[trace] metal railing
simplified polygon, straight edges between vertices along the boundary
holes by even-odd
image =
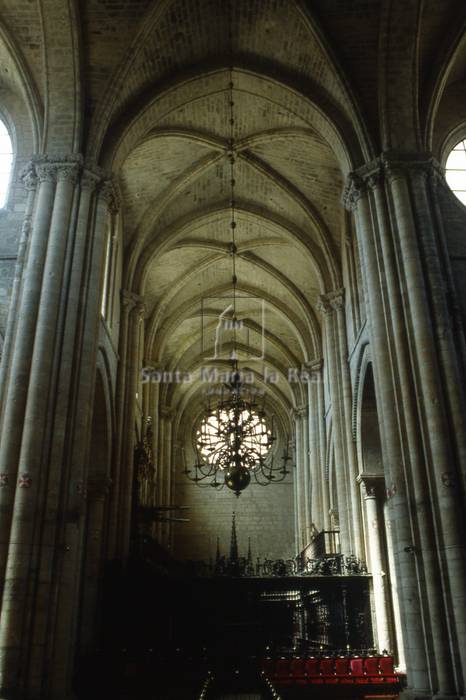
[[[205,679],[199,696],[197,700],[212,700],[213,695],[212,695],[214,680],[214,675],[209,671]]]

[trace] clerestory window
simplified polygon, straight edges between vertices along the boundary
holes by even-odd
[[[5,206],[7,199],[11,176],[13,160],[13,148],[11,138],[8,130],[4,122],[0,118],[0,209]]]
[[[461,202],[466,205],[466,139],[459,142],[451,151],[446,162],[446,179],[451,189]]]

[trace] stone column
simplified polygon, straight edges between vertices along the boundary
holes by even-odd
[[[406,489],[405,474],[406,453],[399,438],[397,406],[402,405],[402,399],[399,395],[400,384],[395,380],[393,338],[387,335],[385,317],[390,303],[384,292],[386,288],[380,278],[379,258],[382,254],[374,234],[374,224],[368,194],[358,183],[351,183],[346,202],[347,207],[355,207],[356,224],[365,282],[366,306],[370,330],[371,344],[373,348],[375,385],[387,490],[389,514],[393,538],[393,552],[399,585],[401,616],[406,650],[410,657],[409,682],[413,691],[421,694],[429,692],[430,684],[423,626],[423,615],[418,587],[418,575],[416,561],[412,553],[414,536],[413,522]],[[396,303],[392,295],[391,304]]]
[[[296,496],[295,502],[297,511],[296,516],[298,554],[303,550],[304,544],[304,531],[305,523],[303,510],[304,490],[304,456],[303,451],[302,410],[296,409],[294,412],[295,436],[296,468],[295,488]]]
[[[152,505],[156,506],[160,505],[159,501],[158,488],[160,473],[160,457],[158,451],[158,440],[159,418],[158,409],[159,405],[160,385],[159,383],[150,383],[150,410],[153,417],[152,450],[154,457],[154,468],[155,466],[154,481],[152,487]],[[158,531],[159,523],[155,522],[152,524],[151,531],[152,535],[156,540],[158,537]]]
[[[0,447],[0,580],[4,581],[4,576],[10,536],[11,519],[16,489],[15,485],[18,477],[18,462],[22,436],[22,427],[26,405],[28,389],[28,381],[33,351],[35,327],[40,301],[40,296],[43,272],[47,250],[47,242],[54,201],[56,178],[56,169],[50,164],[46,163],[36,166],[36,172],[39,182],[36,205],[34,214],[27,261],[24,276],[24,283],[18,310],[18,321],[15,335],[14,350],[12,354],[7,383],[3,389],[5,411],[2,416]]]
[[[375,608],[377,648],[380,652],[385,651],[393,652],[393,645],[390,638],[390,634],[388,610],[388,600],[386,586],[386,574],[383,563],[383,547],[381,533],[383,522],[379,514],[378,491],[383,492],[384,483],[383,476],[362,474],[357,478],[360,484],[366,512],[366,521],[367,527],[366,531],[368,548],[370,557],[370,569],[372,576]]]
[[[113,458],[112,475],[113,484],[110,505],[108,551],[107,556],[110,561],[118,557],[118,533],[120,494],[123,465],[122,453],[124,438],[124,431],[126,379],[126,367],[128,351],[130,316],[140,299],[130,292],[122,289],[121,296],[119,355],[119,364],[117,380],[116,397],[117,422],[115,448]]]
[[[415,378],[419,429],[425,437],[424,455],[426,474],[430,488],[430,497],[437,506],[434,512],[434,528],[442,532],[441,541],[436,540],[438,562],[433,563],[448,589],[446,607],[455,611],[451,616],[442,610],[441,591],[436,592],[439,619],[447,620],[447,628],[443,625],[442,655],[437,656],[437,672],[441,692],[452,692],[461,685],[460,666],[466,674],[466,554],[464,516],[464,504],[452,486],[464,489],[464,483],[460,476],[466,465],[464,432],[451,435],[448,405],[460,409],[464,421],[465,402],[453,388],[457,357],[450,341],[451,323],[446,307],[444,283],[438,269],[438,254],[433,241],[433,224],[429,217],[429,200],[425,189],[426,171],[424,164],[415,163],[408,166],[390,162],[386,166],[392,200],[396,216],[401,265],[404,273],[409,322],[407,332],[415,362]],[[448,650],[449,639],[453,632],[458,642]],[[437,628],[434,633],[434,644],[439,633]]]
[[[310,497],[309,474],[309,439],[308,416],[308,410],[307,406],[302,406],[294,411],[295,418],[296,436],[297,466],[297,493],[299,528],[299,545],[301,550],[308,544],[310,529]]]
[[[313,363],[308,363],[305,368],[309,374],[308,389],[308,393],[309,463],[310,501],[310,522],[319,530],[323,529],[322,492],[321,476],[322,472],[320,460],[320,435],[319,431],[320,409],[317,399],[317,391],[316,384],[319,379],[320,370],[323,362],[320,360]]]
[[[129,552],[134,476],[133,470],[134,462],[136,403],[136,398],[141,378],[141,369],[139,360],[141,343],[143,343],[141,336],[141,327],[144,323],[145,306],[142,298],[134,295],[135,303],[129,314],[126,364],[123,369],[125,377],[125,400],[123,409],[124,413],[121,459],[121,470],[119,497],[119,556],[122,561],[126,561]]]
[[[391,598],[393,614],[393,631],[397,647],[396,652],[397,662],[397,666],[401,671],[406,672],[405,646],[403,641],[401,616],[396,572],[395,567],[392,533],[391,524],[388,512],[387,504],[385,501],[384,506],[384,518],[387,548],[387,558],[390,576],[390,582]]]
[[[318,426],[320,450],[320,462],[321,470],[320,475],[322,492],[323,526],[324,530],[330,530],[330,502],[329,483],[326,468],[326,449],[327,443],[326,432],[325,409],[324,384],[323,372],[324,366],[322,361],[322,365],[318,371],[316,377],[316,383],[317,395],[316,399],[318,408]]]
[[[296,437],[296,423],[294,434],[290,442],[290,450],[293,457],[294,464],[293,485],[294,522],[295,548],[295,555],[297,556],[300,552],[300,530],[299,509],[298,492],[299,488],[298,471],[297,460]],[[294,416],[290,420],[295,421]]]
[[[18,313],[23,276],[23,271],[26,263],[29,240],[32,227],[32,219],[38,181],[34,160],[26,165],[21,174],[21,180],[27,193],[26,207],[17,254],[9,311],[2,352],[2,360],[0,364],[0,387],[2,408],[0,412],[0,417],[3,412],[3,404],[5,381],[11,362],[11,347],[14,341],[18,319]]]
[[[67,598],[67,610],[74,611],[79,578],[80,544],[83,529],[80,510],[67,500],[68,489],[75,488],[73,476],[76,463],[85,464],[91,400],[93,395],[102,264],[104,207],[93,199],[93,190],[102,175],[83,170],[81,157],[69,157],[48,161],[45,157],[34,163],[39,184],[12,348],[12,359],[5,388],[6,403],[3,417],[0,457],[17,483],[16,491],[5,489],[2,513],[5,523],[1,553],[3,566],[6,570],[0,637],[0,655],[1,697],[36,697],[45,693],[49,698],[64,697],[68,689],[57,681],[63,667],[63,655],[72,659],[74,622],[67,619],[67,636],[61,637],[63,621],[61,598]],[[6,474],[1,480],[4,487],[11,484]],[[71,586],[67,584],[70,570],[74,573]],[[16,425],[15,433],[10,432],[13,419]],[[81,484],[81,500],[86,486]]]
[[[161,408],[160,417],[163,426],[162,437],[163,435],[162,447],[162,451],[164,467],[163,472],[163,480],[161,484],[162,501],[162,505],[168,506],[172,504],[172,498],[173,476],[172,471],[173,467],[172,458],[172,426],[174,415],[174,411],[169,407],[165,406]],[[170,543],[171,537],[171,526],[169,521],[162,523],[161,532],[162,543],[167,547]],[[170,517],[169,510],[164,516]]]
[[[105,515],[111,484],[109,477],[105,475],[88,477],[88,503],[86,539],[84,549],[84,559],[82,585],[83,585],[81,606],[79,644],[80,651],[86,653],[93,651],[96,643],[96,635],[101,619],[99,611],[104,561],[105,557],[104,545],[105,531]]]
[[[340,528],[341,549],[344,554],[355,553],[355,540],[352,525],[351,487],[351,476],[346,446],[345,410],[341,371],[339,332],[338,323],[335,311],[338,304],[332,304],[334,297],[338,299],[341,295],[341,290],[335,294],[321,295],[318,307],[323,316],[324,322],[325,346],[325,359],[328,364],[329,370],[330,398],[331,396],[334,445],[336,465],[337,492]]]
[[[365,181],[353,179],[349,193],[357,213],[358,235],[363,258],[372,346],[376,348],[374,355],[374,372],[388,495],[394,559],[399,585],[401,616],[407,659],[408,679],[413,691],[451,694],[458,685],[459,651],[450,650],[449,615],[440,583],[446,574],[454,584],[456,602],[462,598],[459,588],[463,573],[458,570],[454,550],[462,547],[458,540],[448,553],[456,562],[449,571],[440,561],[434,521],[439,513],[451,513],[444,503],[438,510],[433,505],[437,499],[439,481],[430,472],[430,459],[448,431],[440,416],[429,425],[428,419],[442,406],[442,392],[432,372],[435,343],[429,335],[430,311],[424,299],[428,289],[419,260],[420,252],[411,205],[410,186],[401,172],[391,164],[387,169],[390,186],[388,203],[382,162],[361,173]],[[460,532],[457,509],[453,508],[448,528],[449,533]],[[463,625],[464,619],[455,615],[455,627]],[[437,451],[436,468],[442,468],[442,459]],[[428,446],[431,441],[436,445],[434,452]],[[395,212],[395,219],[390,221],[389,212]],[[425,392],[430,395],[425,404]]]
[[[160,404],[160,389],[159,392],[159,399],[157,407],[158,420],[157,421],[157,459],[158,463],[156,492],[157,496],[157,505],[161,506],[165,504],[164,500],[165,496],[164,490],[164,486],[166,475],[167,466],[165,458],[165,436],[164,438],[165,425],[162,408]],[[159,521],[156,525],[156,533],[159,543],[162,544],[163,534],[163,523]]]
[[[67,436],[62,445],[56,440],[51,452],[46,508],[48,512],[64,512],[57,526],[44,526],[44,540],[59,549],[56,555],[55,589],[44,580],[42,608],[52,610],[54,618],[53,633],[42,631],[39,623],[35,623],[34,644],[36,663],[31,670],[31,687],[41,687],[43,672],[43,649],[48,645],[53,670],[49,672],[51,697],[62,697],[71,686],[74,660],[74,648],[77,638],[81,572],[84,542],[88,463],[95,385],[105,247],[109,212],[117,206],[113,185],[108,181],[99,184],[99,176],[86,170],[81,178],[79,204],[71,259],[69,263],[70,278],[67,287],[67,303],[63,315],[63,350],[65,357],[62,365],[56,399],[55,433]],[[41,558],[41,568],[47,572],[48,561],[46,551]]]
[[[305,547],[309,544],[311,536],[311,500],[310,477],[310,465],[309,442],[309,408],[306,406],[301,409],[302,413],[301,423],[303,446],[303,517],[304,533]]]
[[[17,489],[14,500],[8,551],[8,560],[2,604],[2,625],[0,629],[0,662],[1,686],[8,693],[19,684],[18,676],[24,641],[21,634],[25,621],[27,585],[30,574],[30,565],[36,525],[36,509],[40,507],[41,481],[47,476],[41,473],[43,444],[47,439],[48,416],[47,411],[54,357],[53,346],[56,337],[62,279],[72,204],[78,169],[76,163],[55,168],[54,175],[57,179],[53,210],[50,224],[37,320],[34,331],[34,349],[29,370],[29,382],[19,456]]]
[[[339,350],[341,385],[341,392],[340,397],[343,403],[343,411],[344,419],[343,423],[345,436],[344,435],[347,460],[348,488],[349,498],[351,505],[351,526],[353,533],[353,553],[362,559],[363,553],[362,525],[361,520],[361,506],[359,490],[357,486],[357,478],[358,472],[356,450],[352,432],[352,390],[349,369],[344,297],[343,293],[333,294],[330,302],[336,313],[336,322],[339,345]]]

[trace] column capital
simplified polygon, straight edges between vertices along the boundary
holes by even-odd
[[[175,414],[175,410],[172,408],[168,406],[161,406],[159,410],[160,416],[165,419],[170,420],[174,418]]]
[[[340,288],[342,289],[334,290],[325,294],[320,295],[317,303],[317,307],[318,311],[324,315],[330,314],[335,310],[343,309],[344,307],[345,292],[344,288]]]
[[[338,529],[340,524],[339,521],[339,514],[338,510],[334,508],[330,508],[329,510],[330,524],[331,529]]]
[[[370,498],[375,499],[384,492],[384,478],[383,474],[378,474],[362,473],[358,475],[357,480],[361,487],[363,498],[368,499]]]
[[[39,182],[50,182],[54,184],[56,183],[57,170],[55,165],[50,163],[45,162],[36,165],[36,174]]]
[[[31,161],[35,170],[36,177],[42,182],[44,181],[56,183],[58,181],[70,181],[75,184],[82,170],[83,164],[83,158],[81,154],[66,154],[62,156],[49,156],[47,155],[34,157]]]
[[[330,303],[327,298],[327,295],[320,295],[317,302],[316,306],[317,310],[321,315],[325,316],[330,315],[333,311],[332,307]]]
[[[392,150],[382,152],[377,158],[361,166],[354,171],[349,173],[345,187],[343,191],[341,200],[346,209],[350,211],[354,210],[362,196],[385,180],[389,182],[415,174],[429,178],[435,184],[442,184],[447,186],[443,169],[430,152],[405,152]]]
[[[119,212],[121,204],[119,193],[117,188],[115,184],[112,179],[107,179],[102,182],[99,188],[98,195],[106,204],[110,213],[115,214]]]
[[[137,300],[135,307],[134,306],[135,312],[140,320],[142,320],[145,318],[146,310],[146,305],[144,301],[143,300],[139,300],[138,302]]]
[[[33,191],[37,188],[38,178],[36,170],[36,164],[33,158],[22,168],[20,173],[19,178],[24,188],[28,191]]]
[[[121,301],[123,306],[131,313],[134,309],[138,315],[143,316],[145,312],[145,305],[144,298],[136,293],[129,290],[121,289]]]
[[[297,406],[293,411],[293,417],[296,419],[301,419],[306,417],[308,413],[308,409],[307,405],[300,405],[302,406]]]
[[[304,363],[304,367],[311,375],[319,375],[323,368],[323,358],[318,358],[320,359],[315,359],[311,361]]]
[[[341,199],[342,204],[348,211],[352,211],[356,209],[359,201],[366,192],[367,190],[363,178],[356,172],[350,172],[347,178],[347,181],[342,194]]]
[[[384,166],[381,158],[377,158],[360,167],[356,170],[349,173],[345,187],[342,196],[342,203],[348,211],[352,211],[356,209],[360,199],[382,182],[384,178]]]
[[[68,182],[74,185],[77,183],[79,177],[80,171],[80,165],[77,163],[59,163],[55,164],[56,170],[56,178],[57,182]]]
[[[81,188],[89,190],[92,192],[94,191],[101,181],[101,174],[97,172],[92,171],[88,169],[85,169],[82,174],[81,181]]]

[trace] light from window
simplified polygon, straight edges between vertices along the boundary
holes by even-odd
[[[234,410],[230,409],[229,411],[222,410],[219,415],[214,411],[209,412],[204,418],[196,434],[197,449],[201,456],[209,463],[214,463],[222,452],[231,445],[234,439],[234,435],[231,430],[232,423],[235,419]],[[259,455],[264,456],[268,453],[271,444],[270,440],[271,432],[264,418],[253,411],[243,410],[236,419],[241,429],[242,438],[239,453],[243,454],[243,450],[254,451]]]
[[[112,245],[112,235],[111,225],[108,226],[107,233],[105,252],[104,272],[103,283],[103,289],[101,305],[101,314],[104,319],[107,319],[108,301],[109,296],[110,276]]]
[[[0,119],[0,208],[4,207],[6,202],[10,180],[13,156],[12,142],[5,124]]]
[[[451,189],[461,202],[466,205],[466,140],[463,140],[456,145],[448,157],[446,164],[446,179]]]

